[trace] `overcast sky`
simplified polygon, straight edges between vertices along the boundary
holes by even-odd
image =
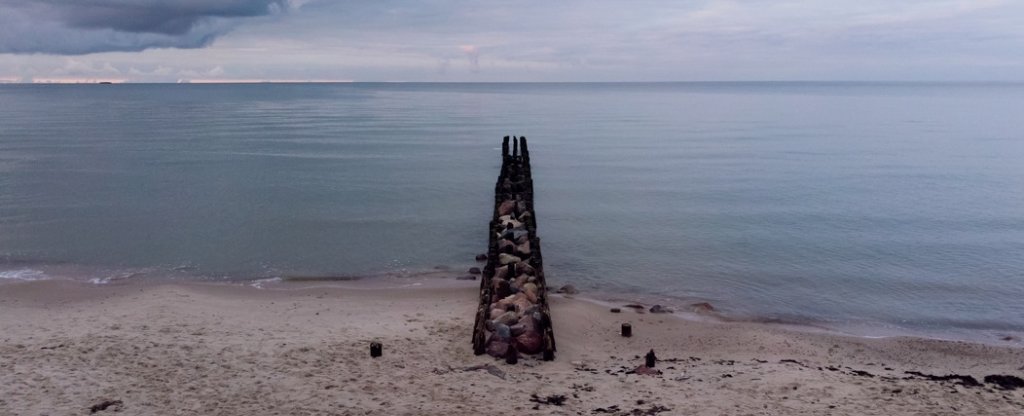
[[[327,0],[0,0],[0,81],[122,80],[144,82],[274,80],[436,81],[640,81],[735,80],[945,80],[1024,81],[1024,0],[769,0],[621,1],[595,0],[495,1],[395,0],[357,1]]]

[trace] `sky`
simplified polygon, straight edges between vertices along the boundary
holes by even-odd
[[[1024,0],[683,0],[675,1],[545,0],[498,1],[394,0],[356,1],[328,0],[0,0],[0,82],[231,82],[264,81],[433,81],[456,82],[534,81],[749,81],[761,80],[938,81],[1024,81]]]

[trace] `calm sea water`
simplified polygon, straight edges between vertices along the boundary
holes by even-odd
[[[728,312],[768,318],[918,330],[978,331],[994,333],[1024,329],[1024,84],[691,83],[672,84],[445,84],[0,86],[0,276],[7,280],[47,278],[76,269],[87,278],[174,276],[208,279],[254,279],[292,275],[365,275],[423,270],[442,264],[461,270],[484,248],[502,135],[526,135],[531,141],[539,225],[549,280],[594,291],[709,300]]]

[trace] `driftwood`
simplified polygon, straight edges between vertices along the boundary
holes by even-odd
[[[537,235],[536,215],[533,210],[533,187],[528,146],[525,137],[512,138],[511,153],[509,139],[506,135],[502,145],[502,165],[495,187],[494,211],[488,230],[488,249],[485,265],[482,270],[478,307],[472,340],[476,355],[487,353],[497,358],[503,358],[510,364],[516,363],[520,354],[540,354],[544,360],[553,360],[556,347],[546,295],[547,288],[543,270],[540,241]]]

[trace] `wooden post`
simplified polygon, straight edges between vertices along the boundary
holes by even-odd
[[[370,353],[371,357],[376,358],[382,356],[382,344],[379,342],[371,342],[370,347]]]
[[[513,344],[509,344],[509,346],[507,350],[505,359],[507,364],[517,364],[518,360],[518,352],[516,348]]]
[[[631,324],[627,323],[623,323],[621,326],[621,335],[624,337],[631,337],[632,335],[632,329]]]
[[[657,358],[652,348],[645,356],[645,363],[646,367],[651,368],[655,368]]]

